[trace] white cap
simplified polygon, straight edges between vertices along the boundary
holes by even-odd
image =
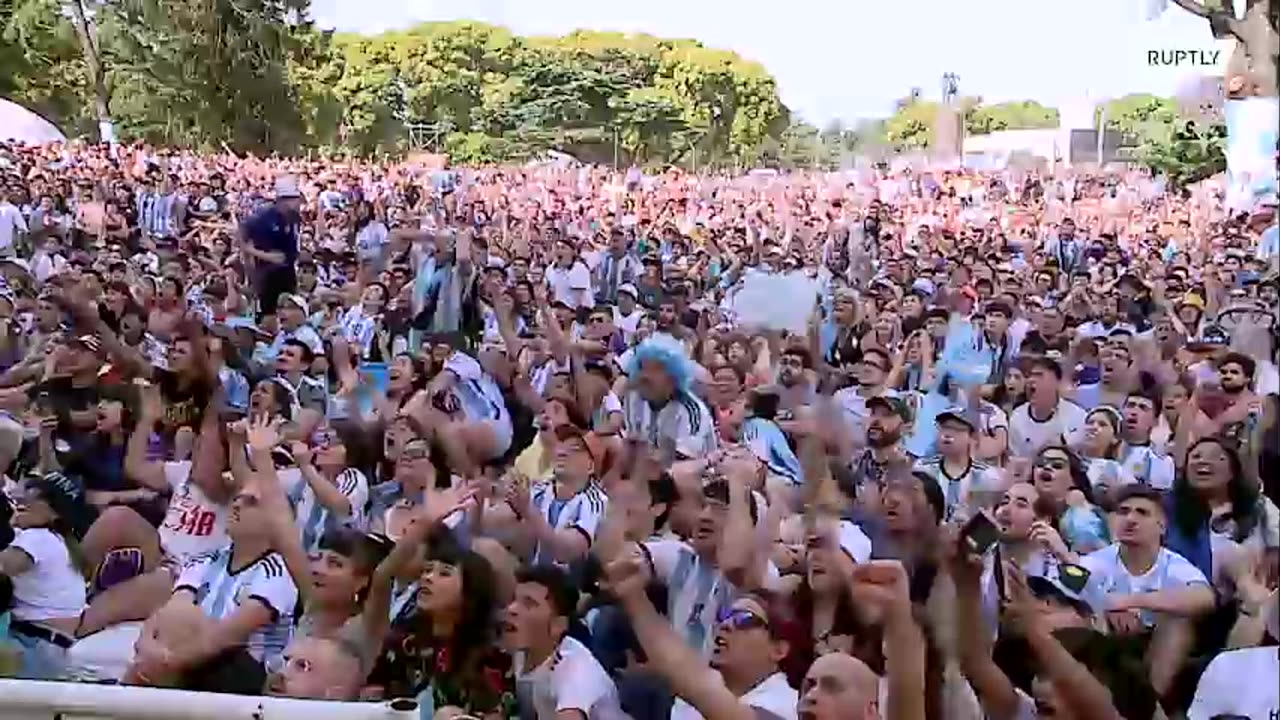
[[[618,286],[617,293],[621,294],[625,293],[629,295],[634,299],[638,299],[638,290],[633,283],[625,283]]]
[[[310,316],[309,306],[305,299],[296,294],[285,294],[280,296],[279,303],[281,304],[288,303],[293,305],[302,310],[304,316]]]

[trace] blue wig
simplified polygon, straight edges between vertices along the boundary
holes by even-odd
[[[626,368],[627,375],[632,378],[638,377],[641,365],[647,362],[659,362],[672,378],[679,393],[688,394],[691,390],[695,372],[692,361],[687,355],[683,344],[675,338],[665,334],[657,334],[643,341],[635,350]]]

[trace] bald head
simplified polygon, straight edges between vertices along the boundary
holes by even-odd
[[[803,720],[880,720],[878,704],[879,688],[879,677],[862,661],[844,653],[830,653],[820,657],[810,666],[801,687],[798,711]]]

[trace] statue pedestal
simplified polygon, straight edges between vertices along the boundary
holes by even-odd
[[[964,135],[963,118],[958,107],[947,105],[941,105],[938,110],[935,120],[933,131],[933,142],[930,154],[935,162],[959,162],[963,154],[963,141]]]

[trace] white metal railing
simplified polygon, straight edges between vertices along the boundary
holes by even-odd
[[[419,712],[416,702],[402,700],[383,703],[347,703],[244,696],[125,686],[100,685],[83,683],[0,680],[0,720],[276,720],[304,718],[308,720],[418,720]]]

